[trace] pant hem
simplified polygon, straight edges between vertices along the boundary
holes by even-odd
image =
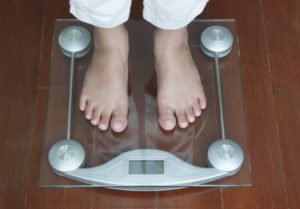
[[[184,18],[184,21],[170,22],[168,22],[161,20],[151,13],[151,9],[147,8],[144,8],[143,14],[143,18],[147,21],[151,23],[153,25],[161,29],[172,30],[178,29],[182,28],[186,26],[191,22],[200,14],[201,14],[205,7],[208,1],[209,0],[204,0],[194,11],[193,9],[193,13],[187,17]]]
[[[73,4],[70,4],[70,13],[74,16],[81,21],[92,25],[97,27],[104,28],[112,28],[120,25],[126,22],[129,18],[129,16],[130,10],[118,14],[118,18],[116,18],[111,21],[107,22],[99,20],[100,18],[96,17],[98,16],[94,14],[93,13],[82,10],[81,8]]]

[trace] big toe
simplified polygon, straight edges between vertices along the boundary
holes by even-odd
[[[174,129],[176,125],[176,119],[172,110],[168,109],[165,109],[163,108],[159,110],[159,123],[162,129],[163,127],[163,129],[168,131]]]
[[[126,110],[124,109],[119,109],[121,110],[117,110],[113,113],[111,121],[111,126],[112,130],[116,132],[120,132],[124,131],[127,126],[128,121],[127,116],[128,114]]]

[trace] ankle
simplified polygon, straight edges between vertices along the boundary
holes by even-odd
[[[155,54],[159,54],[165,51],[180,50],[188,48],[188,34],[187,29],[185,26],[184,28],[173,30],[156,29],[153,36],[154,42],[154,50]]]
[[[119,26],[112,28],[101,28],[95,27],[94,30],[94,46],[95,50],[124,50],[128,51],[129,49],[129,42],[128,33],[124,25],[119,25]]]

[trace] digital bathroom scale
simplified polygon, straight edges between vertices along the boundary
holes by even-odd
[[[154,27],[143,21],[129,21],[126,25],[129,32],[130,42],[129,69],[129,119],[128,126],[123,133],[116,133],[111,130],[101,131],[86,120],[83,113],[79,111],[78,100],[85,72],[91,59],[92,51],[92,27],[76,20],[56,20],[52,51],[52,62],[50,74],[48,107],[45,134],[41,159],[40,185],[44,187],[104,187],[132,191],[154,191],[169,190],[190,187],[216,186],[220,187],[251,186],[250,165],[243,111],[242,90],[239,65],[239,53],[238,42],[234,20],[197,20],[189,25],[189,42],[193,58],[199,70],[207,98],[207,107],[199,118],[186,129],[176,128],[172,131],[165,131],[161,129],[157,121],[156,102],[156,80],[154,70],[152,35]]]

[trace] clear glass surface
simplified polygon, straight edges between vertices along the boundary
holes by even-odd
[[[111,130],[101,131],[84,118],[84,114],[78,109],[78,101],[85,73],[91,59],[92,51],[84,57],[75,60],[74,82],[73,89],[73,103],[71,137],[82,144],[86,153],[86,168],[94,167],[105,163],[126,151],[138,149],[156,149],[166,151],[188,163],[200,167],[209,167],[207,161],[207,152],[210,144],[221,137],[220,122],[214,59],[203,54],[200,48],[200,35],[205,28],[212,25],[224,26],[232,32],[234,41],[231,53],[225,57],[219,59],[220,73],[222,84],[223,104],[225,124],[227,138],[233,139],[241,146],[244,152],[244,161],[240,170],[235,174],[216,181],[195,185],[185,185],[189,187],[226,187],[251,186],[250,160],[248,153],[243,106],[241,78],[240,74],[238,38],[236,32],[236,22],[232,20],[197,20],[188,25],[189,35],[189,42],[192,54],[201,76],[207,99],[207,108],[197,120],[186,129],[177,128],[171,132],[162,130],[157,122],[156,99],[156,80],[154,70],[154,63],[152,34],[154,27],[142,20],[130,20],[126,25],[129,32],[130,44],[129,67],[130,71],[129,88],[129,119],[128,126],[124,132],[116,133]],[[58,35],[66,27],[76,25],[83,26],[92,33],[92,27],[76,20],[57,20],[55,24],[55,31],[53,37],[51,69],[49,76],[49,87],[48,108],[40,168],[40,185],[44,187],[101,187],[101,185],[92,185],[79,182],[56,174],[51,168],[48,161],[48,152],[52,145],[58,141],[66,138],[68,105],[68,93],[70,66],[70,59],[62,54],[58,42]],[[150,162],[134,161],[130,163],[130,172],[141,174],[149,172],[161,173],[163,168],[162,162]],[[149,169],[139,170],[141,164]]]

